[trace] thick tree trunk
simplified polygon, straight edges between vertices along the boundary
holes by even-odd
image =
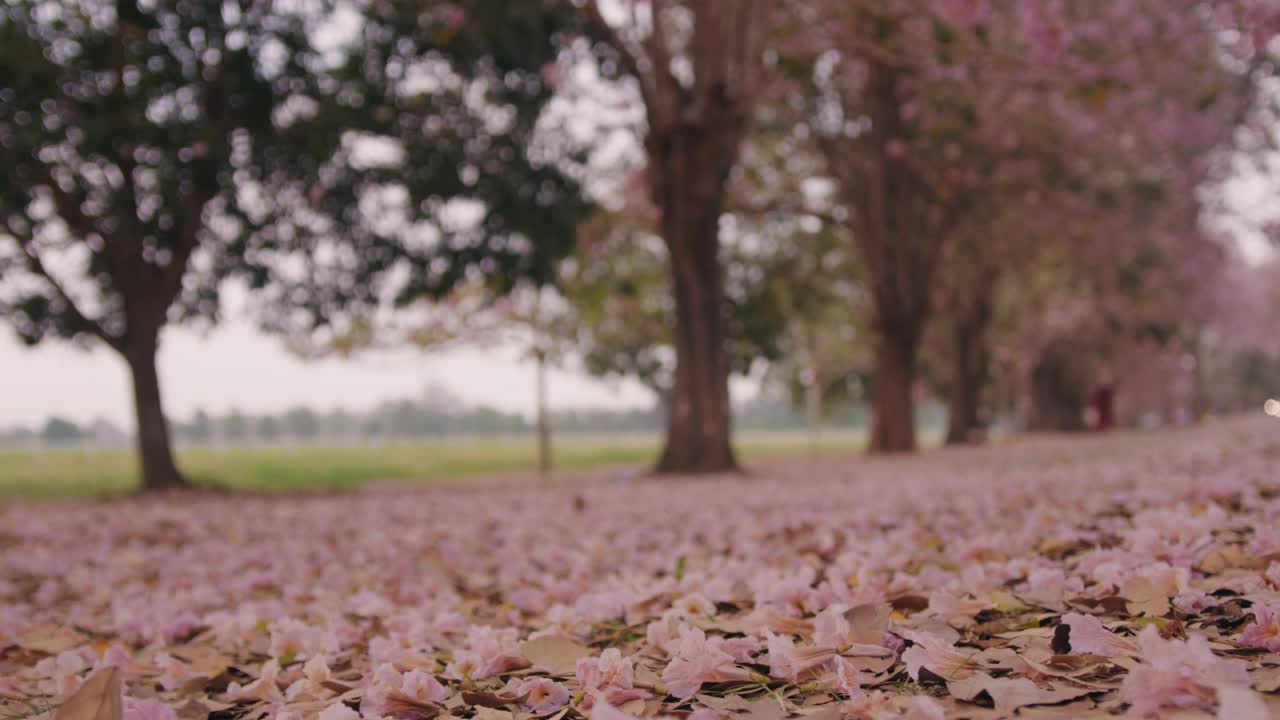
[[[156,365],[156,343],[140,343],[125,352],[125,359],[129,367],[132,380],[137,430],[137,443],[144,491],[161,491],[188,487],[188,483],[177,468],[173,458],[169,430],[163,411]]]
[[[664,209],[664,236],[670,255],[676,317],[674,332],[676,365],[669,412],[665,446],[656,469],[660,473],[702,473],[732,471],[738,469],[731,445],[731,420],[728,384],[729,369],[725,341],[724,294],[717,239],[719,205],[698,207],[676,200],[680,207]]]
[[[1069,368],[1069,348],[1051,344],[1041,355],[1031,372],[1031,411],[1028,425],[1030,430],[1039,431],[1076,432],[1085,430],[1084,411],[1087,401],[1087,395]]]
[[[889,453],[912,452],[916,447],[913,414],[912,392],[915,379],[916,339],[915,335],[881,332],[877,340],[875,355],[876,364],[872,392],[872,419],[870,451],[874,453]]]
[[[859,134],[849,145],[832,141],[824,155],[851,208],[852,234],[855,246],[867,265],[875,308],[876,362],[872,393],[871,453],[911,452],[916,448],[912,404],[917,346],[931,307],[932,278],[947,225],[946,212],[933,198],[935,193],[916,167],[891,149],[911,132],[901,113],[903,104],[898,95],[900,70],[874,60],[870,65],[865,99],[871,121],[871,131]]]
[[[981,419],[981,395],[988,373],[989,355],[987,347],[987,330],[990,318],[990,299],[987,292],[979,291],[979,296],[955,318],[952,330],[953,373],[948,402],[949,419],[946,440],[947,445],[967,444],[979,441],[983,427]]]
[[[742,117],[716,99],[704,112],[701,122],[689,123],[680,118],[660,129],[656,120],[645,140],[653,199],[660,208],[663,240],[668,252],[675,310],[673,338],[676,359],[665,445],[656,468],[657,473],[711,473],[733,471],[738,468],[731,445],[731,419],[728,381],[730,368],[726,344],[726,304],[723,275],[719,254],[719,223],[729,172],[735,163],[744,126]]]

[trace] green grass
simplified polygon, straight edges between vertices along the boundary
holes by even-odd
[[[185,448],[178,452],[178,466],[194,480],[240,490],[326,490],[352,488],[369,481],[389,479],[429,482],[469,476],[534,470],[537,452],[533,438],[456,438],[411,443],[346,447],[289,447]],[[35,497],[81,496],[125,492],[137,487],[134,455],[126,450],[57,450],[35,451],[0,450],[0,496]],[[660,445],[657,436],[563,436],[555,441],[555,464],[560,470],[623,465],[643,468],[654,461]],[[809,451],[807,435],[797,431],[742,433],[736,444],[744,460],[775,456],[802,455]],[[864,445],[865,435],[857,430],[824,431],[819,449],[824,454],[858,451]]]

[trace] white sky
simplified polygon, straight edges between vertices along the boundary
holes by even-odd
[[[165,408],[170,417],[186,420],[198,407],[219,414],[233,407],[252,413],[282,410],[297,404],[323,410],[339,405],[356,411],[385,400],[417,397],[428,383],[440,383],[470,403],[490,405],[505,410],[532,413],[535,369],[512,348],[462,349],[432,353],[417,351],[371,354],[306,362],[286,352],[278,339],[265,335],[244,320],[232,320],[205,334],[185,328],[168,328],[162,338],[159,365]],[[81,422],[103,416],[125,427],[132,427],[130,385],[124,363],[112,351],[99,347],[87,352],[65,342],[49,341],[34,349],[24,347],[7,326],[0,328],[0,426],[35,425],[53,414]],[[554,407],[608,406],[617,407],[649,406],[653,401],[649,393],[636,383],[605,383],[576,372],[556,371],[550,377],[551,400]]]

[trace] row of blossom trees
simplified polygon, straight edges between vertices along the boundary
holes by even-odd
[[[730,468],[723,282],[725,197],[734,212],[780,207],[834,224],[848,240],[869,305],[870,336],[856,341],[871,348],[872,451],[898,452],[916,447],[912,409],[922,345],[929,325],[945,325],[949,338],[933,347],[950,365],[945,372],[953,442],[974,437],[997,339],[1012,359],[1033,428],[1074,429],[1090,390],[1135,350],[1174,349],[1231,261],[1231,251],[1204,229],[1202,193],[1215,178],[1276,59],[1267,52],[1280,12],[1259,2],[1002,2],[998,0],[876,0],[789,2],[726,11],[723,3],[651,1],[614,7],[590,1],[583,8],[597,37],[615,51],[621,73],[632,77],[646,108],[647,169],[675,286],[675,382],[664,467],[712,470]],[[814,156],[833,193],[815,204],[810,197],[772,195],[738,163],[744,146],[776,142],[785,135],[791,153]],[[808,243],[818,253],[816,236],[801,235],[782,242]]]

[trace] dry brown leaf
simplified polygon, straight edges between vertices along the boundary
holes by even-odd
[[[1035,671],[1045,676],[1068,680],[1075,684],[1098,690],[1110,689],[1109,686],[1081,680],[1077,675],[1086,675],[1106,667],[1113,659],[1091,665],[1080,666],[1072,665],[1059,665],[1051,658],[1044,662],[1040,662],[1031,657],[1024,655],[1022,660]],[[1093,658],[1096,656],[1077,656],[1081,658]]]
[[[846,712],[842,707],[841,703],[830,702],[818,706],[801,711],[801,715],[808,720],[841,720],[846,716]]]
[[[181,705],[174,708],[176,716],[181,720],[204,720],[212,713],[224,708],[213,707],[222,704],[212,702],[206,699],[196,699],[194,698],[189,700]]]
[[[1053,704],[1075,699],[1093,693],[1092,689],[1065,685],[1049,689],[1042,688],[1027,678],[994,678],[983,673],[976,673],[964,679],[948,681],[948,691],[957,699],[973,702],[985,693],[993,703],[995,710],[1003,712],[1010,712],[1024,706],[1032,705]]]
[[[209,678],[216,677],[234,664],[234,659],[219,651],[209,646],[186,646],[173,650],[170,654],[174,657],[188,663],[195,674]]]
[[[566,705],[559,710],[552,714],[546,717],[546,720],[561,720],[570,710],[572,706]]]
[[[661,677],[658,671],[643,664],[636,664],[634,672],[634,684],[638,687],[651,689],[656,688],[662,685]]]
[[[1168,594],[1154,582],[1144,577],[1135,577],[1125,583],[1122,591],[1126,601],[1126,608],[1131,615],[1145,615],[1153,617],[1162,617],[1169,612],[1170,607]]]
[[[476,709],[475,720],[513,720],[514,716],[510,711],[481,706]]]
[[[1026,674],[1030,668],[1019,654],[1012,649],[1005,647],[985,649],[973,656],[971,660],[984,670],[1002,670],[1014,672],[1020,674]]]
[[[1271,693],[1280,690],[1280,668],[1272,667],[1255,668],[1250,673],[1251,683],[1253,688],[1261,692]]]
[[[461,694],[462,699],[465,704],[477,707],[500,708],[516,700],[515,696],[504,696],[496,693],[484,691],[463,691]]]
[[[1263,697],[1258,693],[1246,687],[1229,684],[1217,684],[1216,688],[1219,705],[1217,716],[1220,720],[1269,720],[1272,716]]]
[[[893,609],[905,613],[912,613],[922,611],[928,608],[929,603],[929,599],[923,595],[911,594],[905,594],[892,598],[890,601]]]
[[[1198,569],[1205,573],[1216,574],[1231,568],[1244,567],[1247,563],[1243,550],[1239,545],[1220,545],[1208,551],[1198,564]]]
[[[844,613],[844,617],[848,621],[850,629],[849,637],[851,642],[864,644],[879,645],[883,640],[884,636],[887,631],[892,608],[887,602],[861,604],[854,607]]]
[[[577,660],[592,656],[591,649],[571,639],[561,636],[545,636],[522,643],[520,647],[521,653],[534,667],[556,675],[571,675],[575,673]]]
[[[78,647],[86,642],[86,638],[83,634],[68,626],[62,625],[44,625],[32,629],[22,634],[15,642],[22,648],[33,651],[53,655]]]
[[[122,702],[122,682],[119,670],[114,667],[107,667],[92,674],[54,713],[53,720],[119,720],[123,717]]]

